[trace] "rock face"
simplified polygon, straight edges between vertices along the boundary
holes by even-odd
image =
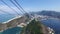
[[[21,33],[22,34],[54,34],[54,33],[53,29],[50,28],[45,26],[42,24],[40,23],[42,22],[36,21],[35,19],[33,20],[25,27],[23,29]]]
[[[1,24],[0,22],[0,31],[1,33],[4,29],[5,31],[7,27],[6,26],[8,25],[4,24]]]

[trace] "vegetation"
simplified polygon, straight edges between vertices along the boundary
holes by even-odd
[[[38,20],[37,22],[35,19],[31,21],[24,29],[23,33],[26,34],[43,34],[41,24]]]
[[[2,29],[3,28],[0,28],[0,32]]]
[[[7,23],[7,27],[12,27],[10,26],[12,25]]]

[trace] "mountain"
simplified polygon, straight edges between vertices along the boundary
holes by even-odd
[[[21,33],[21,34],[51,34],[55,32],[53,31],[49,28],[41,23],[41,22],[34,19],[35,20],[33,20],[25,27],[23,29]],[[52,33],[50,33],[50,32],[51,32]]]
[[[49,16],[57,18],[60,18],[60,12],[52,11],[42,10],[44,11],[33,12],[30,14],[34,15],[32,14],[37,14],[42,15]]]

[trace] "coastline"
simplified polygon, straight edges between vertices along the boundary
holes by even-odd
[[[5,24],[15,19],[22,17],[23,16],[17,16],[7,21],[2,23],[3,24]]]

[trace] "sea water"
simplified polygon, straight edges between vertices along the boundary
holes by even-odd
[[[2,34],[20,34],[20,33],[22,29],[21,27],[13,27],[15,28],[8,29],[2,32]]]
[[[7,21],[10,19],[14,18],[16,16],[13,15],[4,14],[0,15],[0,23]]]
[[[60,20],[58,19],[49,19],[49,18],[46,20],[42,20],[42,23],[47,26],[51,28],[55,31],[55,34],[60,34]]]

